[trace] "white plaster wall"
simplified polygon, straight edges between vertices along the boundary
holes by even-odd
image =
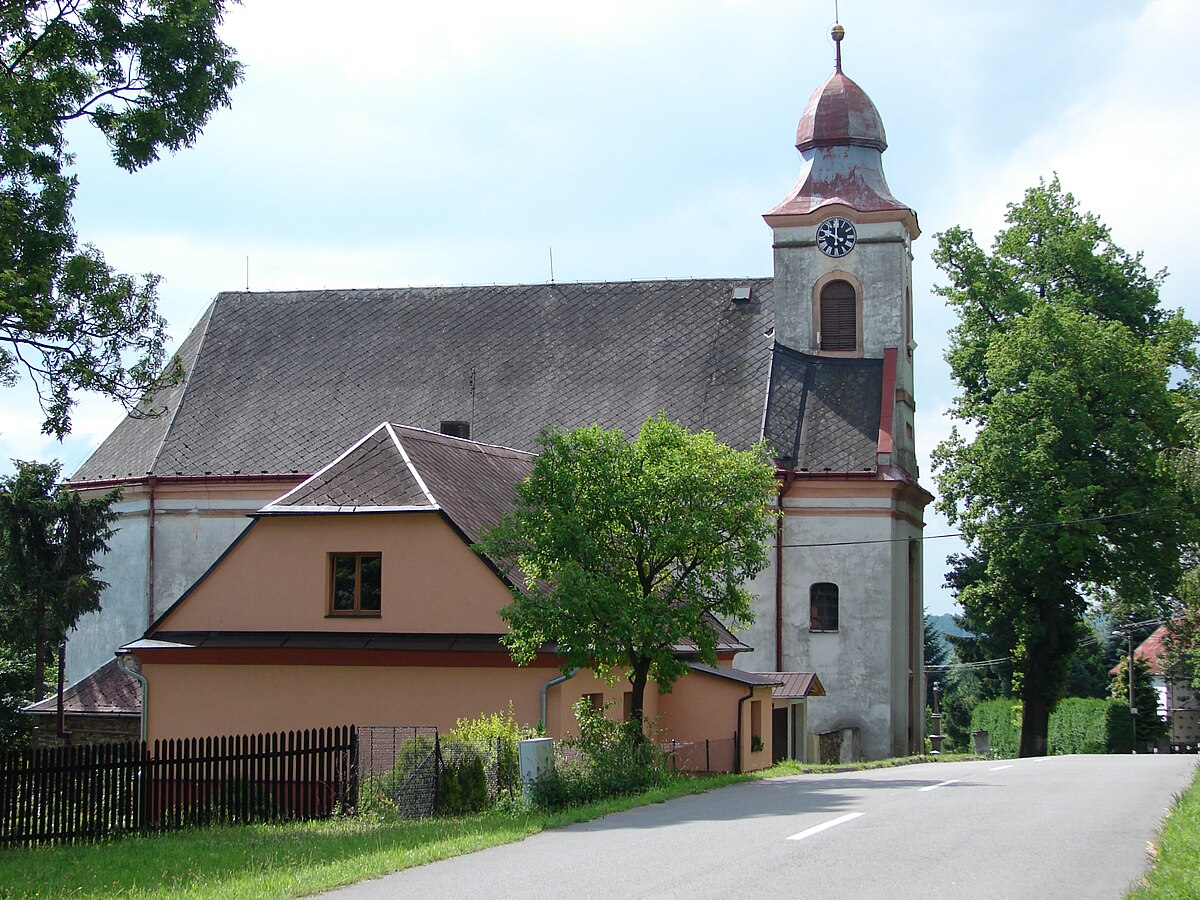
[[[122,644],[141,636],[147,626],[147,562],[148,552],[147,503],[139,501],[119,503],[114,507],[120,517],[115,524],[115,532],[109,542],[109,550],[101,559],[98,577],[109,585],[102,594],[100,611],[82,616],[69,634],[65,678],[68,683],[79,681],[113,658],[113,651]]]
[[[878,543],[784,549],[783,668],[787,671],[815,671],[826,689],[827,697],[813,699],[808,706],[808,730],[814,734],[848,726],[861,729],[862,751],[869,759],[893,755],[897,741],[907,744],[907,635],[896,615],[907,610],[906,580],[901,583],[905,590],[897,592],[898,571],[907,574],[905,542],[893,543],[894,529],[889,500],[843,500],[843,507],[880,508],[884,515],[845,515],[838,513],[787,516],[784,525],[784,544],[835,544],[839,542],[874,541]],[[775,671],[774,596],[774,547],[770,547],[771,565],[749,586],[757,601],[755,624],[739,636],[756,650],[738,657],[737,667],[752,671]],[[839,585],[839,631],[832,633],[809,633],[809,587],[824,580]],[[787,501],[788,506],[801,505],[814,512],[820,511],[811,501]],[[897,678],[898,661],[903,665],[903,678]]]
[[[109,661],[118,647],[142,636],[151,622],[147,589],[149,549],[148,502],[144,499],[117,504],[119,519],[107,554],[102,558],[100,578],[109,584],[102,596],[100,612],[82,616],[69,638],[66,679],[73,684]],[[155,584],[153,616],[157,618],[199,578],[250,523],[247,514],[264,505],[261,499],[245,500],[223,499],[157,500],[155,506],[154,540],[155,552]]]
[[[155,534],[154,617],[160,616],[197,581],[252,521],[247,515],[264,505],[258,500],[238,503],[227,500],[173,500],[159,502],[156,506]]]

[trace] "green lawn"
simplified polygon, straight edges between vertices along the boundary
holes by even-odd
[[[0,850],[0,897],[283,898],[313,893],[432,861],[524,838],[539,831],[754,778],[810,772],[827,772],[927,761],[913,758],[850,766],[802,766],[791,762],[751,775],[685,779],[635,797],[618,798],[556,814],[496,811],[471,817],[396,822],[365,818],[350,818],[306,823],[196,828],[161,835],[123,838],[100,844]]]
[[[1194,900],[1200,897],[1200,769],[1192,785],[1177,798],[1163,826],[1158,840],[1155,845],[1155,864],[1143,881],[1143,885],[1128,895],[1127,900]]]

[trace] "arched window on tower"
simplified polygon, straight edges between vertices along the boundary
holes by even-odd
[[[824,582],[812,584],[810,588],[810,632],[836,632],[838,628],[839,591],[837,584]]]
[[[821,288],[819,302],[819,349],[826,351],[852,351],[857,349],[858,337],[857,310],[858,306],[855,288],[846,280],[832,280]]]

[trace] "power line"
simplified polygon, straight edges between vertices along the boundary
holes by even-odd
[[[923,667],[925,673],[937,673],[952,670],[977,670],[994,668],[1014,661],[1012,656],[988,660],[951,663],[940,665],[927,665]],[[1156,626],[1165,623],[1162,618],[1155,618],[1127,624],[1117,627],[1123,630],[1131,630],[1143,627]],[[1089,646],[1099,642],[1104,635],[1095,634],[1078,642],[1077,648]]]
[[[1178,507],[1160,509],[1148,509],[1108,515],[1048,522],[1006,526],[990,529],[994,531],[1019,531],[1095,522],[1113,521],[1122,519],[1153,515],[1177,511]],[[908,538],[872,539],[826,542],[798,543],[786,543],[779,545],[784,548],[813,548],[906,542],[911,540],[926,541],[949,538],[964,537],[966,533],[959,531],[950,533]]]

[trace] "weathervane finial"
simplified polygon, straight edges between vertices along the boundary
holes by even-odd
[[[831,30],[831,36],[835,44],[835,69],[838,74],[842,72],[841,42],[844,37],[845,30],[836,20]]]

